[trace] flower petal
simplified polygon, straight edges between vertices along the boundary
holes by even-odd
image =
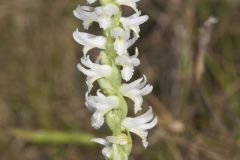
[[[73,12],[74,16],[83,21],[83,23],[84,29],[88,29],[89,27],[92,23],[92,22],[96,21],[98,17],[97,16],[95,12],[94,13],[94,8],[89,6],[78,6]]]
[[[87,0],[88,3],[91,4],[96,2],[98,0]]]
[[[120,20],[121,24],[122,22],[123,27],[125,30],[130,29],[133,31],[137,38],[139,37],[140,28],[139,25],[140,25],[147,21],[150,18],[147,15],[141,16],[140,17],[141,13],[139,10],[138,12],[137,12],[134,14],[128,17],[121,17]]]
[[[93,48],[98,48],[103,49],[105,48],[106,38],[103,36],[98,36],[83,32],[79,32],[78,29],[77,30],[73,32],[73,37],[76,42],[88,48],[86,48],[85,47],[84,54],[87,54],[88,51]]]
[[[104,155],[104,157],[109,159],[111,157],[112,151],[112,146],[106,146],[108,147],[104,147],[102,150],[102,154]]]
[[[138,1],[141,1],[139,0],[117,0],[117,3],[121,5],[125,5],[130,7],[133,8],[137,13],[138,10],[136,4]]]
[[[101,138],[95,138],[91,139],[91,141],[105,146],[109,145],[109,144],[105,139]]]

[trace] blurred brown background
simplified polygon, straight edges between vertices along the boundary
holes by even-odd
[[[142,26],[141,37],[136,44],[140,52],[141,66],[137,68],[135,79],[143,73],[147,75],[149,82],[154,85],[154,92],[145,98],[145,106],[152,105],[159,118],[158,126],[151,130],[149,136],[150,145],[145,151],[141,145],[141,140],[134,136],[134,148],[130,160],[240,160],[240,48],[240,0],[142,0],[139,4],[140,9],[151,17],[149,21]],[[88,160],[103,159],[100,146],[92,144],[89,140],[92,136],[104,137],[110,133],[105,126],[99,132],[91,128],[90,121],[91,114],[84,105],[84,95],[86,90],[85,77],[77,71],[76,66],[82,54],[81,47],[72,40],[72,33],[78,26],[81,30],[81,22],[72,16],[72,11],[79,4],[86,4],[83,0],[0,0],[0,160]]]

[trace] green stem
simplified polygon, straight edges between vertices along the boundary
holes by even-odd
[[[8,130],[8,132],[9,134],[14,136],[14,137],[28,141],[33,143],[40,144],[71,144],[71,143],[75,144],[79,144],[89,146],[94,146],[94,144],[91,140],[94,136],[90,134],[86,133],[74,132],[70,132],[52,131],[47,131],[41,130],[36,131],[28,130],[15,129],[12,129]]]

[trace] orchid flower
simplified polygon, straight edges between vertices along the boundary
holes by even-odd
[[[112,70],[112,68],[108,65],[103,65],[95,63],[94,63],[90,60],[89,56],[85,56],[81,58],[81,62],[85,67],[84,67],[79,63],[77,66],[77,68],[87,76],[87,78],[86,82],[88,86],[88,91],[89,93],[93,86],[93,84],[97,79],[104,77],[108,77],[110,74]],[[86,67],[89,68],[89,69],[84,68]]]
[[[116,1],[119,5],[123,5],[131,7],[133,10],[134,8],[135,13],[136,12],[138,11],[136,3],[140,1],[141,0],[116,0]]]
[[[102,149],[102,153],[106,159],[108,158],[109,159],[112,153],[112,143],[105,139],[99,138],[94,138],[90,141],[92,141],[99,144],[103,145],[105,147]]]
[[[134,133],[140,137],[141,137],[143,145],[146,148],[148,146],[147,137],[148,133],[147,130],[151,129],[155,126],[156,126],[158,120],[156,116],[153,120],[153,114],[151,106],[150,109],[145,113],[144,114],[134,118],[130,117],[127,117],[123,120],[122,125],[129,131]]]
[[[83,23],[84,29],[88,29],[92,22],[98,22],[100,27],[104,29],[105,29],[111,26],[112,22],[112,19],[111,19],[114,14],[118,13],[119,9],[116,5],[112,4],[108,4],[103,6],[94,8],[93,7],[85,6],[78,6],[77,9],[75,9],[73,13],[74,13],[75,17],[76,17],[84,22]]]
[[[88,29],[89,27],[92,23],[92,22],[96,21],[96,20],[98,17],[96,13],[95,14],[94,9],[93,7],[85,6],[78,6],[73,12],[74,16],[83,21],[83,23],[84,29]]]
[[[92,49],[93,48],[98,48],[103,49],[105,48],[106,38],[103,36],[98,36],[90,34],[83,32],[79,32],[78,29],[74,32],[73,33],[73,37],[75,41],[84,46],[83,51],[84,54],[86,55],[88,51]]]
[[[86,100],[86,105],[90,111],[94,112],[93,116],[92,117],[92,126],[97,129],[101,127],[103,125],[104,121],[104,117],[106,113],[113,109],[118,107],[119,103],[118,101],[118,97],[114,96],[106,96],[103,94],[98,90],[97,92],[97,96],[89,96],[89,95],[88,91],[85,96]]]
[[[115,38],[114,47],[115,50],[118,55],[126,54],[127,53],[127,49],[133,45],[137,39],[137,37],[136,36],[131,39],[129,39],[130,37],[130,32],[129,30],[125,30],[119,27],[117,27],[112,30],[112,36]]]
[[[100,138],[94,138],[90,141],[92,141],[99,144],[103,145],[105,147],[102,149],[102,153],[106,159],[111,157],[111,155],[115,147],[113,146],[117,144],[118,145],[126,145],[128,143],[126,139],[126,135],[124,134],[120,134],[120,136],[116,137],[118,136],[107,136],[106,139]]]
[[[139,15],[141,15],[141,11],[137,11],[136,13],[128,17],[121,17],[120,20],[121,24],[122,22],[123,27],[125,30],[130,29],[136,34],[137,38],[139,37],[140,27],[138,26],[144,23],[148,20],[149,17],[147,15],[141,16]]]
[[[132,82],[128,84],[126,83],[121,85],[119,89],[120,91],[124,96],[129,98],[134,101],[134,109],[135,113],[136,113],[142,109],[141,107],[143,100],[142,96],[144,96],[148,94],[152,91],[153,88],[152,85],[146,84],[146,77],[144,74],[143,78],[141,78]]]
[[[134,71],[134,67],[138,66],[140,64],[140,60],[137,57],[139,53],[138,54],[138,50],[136,47],[135,51],[135,55],[131,56],[128,55],[130,54],[123,54],[117,57],[115,61],[116,61],[117,64],[123,67],[121,71],[122,78],[127,81],[128,81],[132,78]]]
[[[119,12],[119,8],[116,5],[112,4],[108,4],[106,5],[101,7],[97,7],[96,9],[96,13],[98,16],[99,17],[98,20],[97,20],[101,28],[106,29],[111,26],[112,22],[112,16]]]

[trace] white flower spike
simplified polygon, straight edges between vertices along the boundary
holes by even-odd
[[[134,67],[138,66],[140,64],[140,60],[137,57],[139,53],[138,54],[138,50],[136,47],[135,51],[135,55],[131,56],[128,55],[130,54],[124,54],[117,57],[115,61],[116,61],[117,64],[123,67],[121,71],[122,78],[127,81],[128,81],[132,78],[134,71]]]
[[[143,96],[144,96],[148,94],[152,91],[153,88],[152,85],[148,84],[146,86],[146,77],[144,74],[143,78],[141,78],[132,82],[128,84],[122,84],[120,87],[120,91],[124,96],[129,98],[134,101],[134,109],[135,113],[142,110],[141,106],[143,101],[142,95]]]
[[[127,117],[128,111],[128,106],[125,97],[130,98],[134,103],[134,112],[136,113],[142,109],[143,97],[151,92],[153,88],[152,85],[146,84],[146,79],[145,75],[141,78],[129,83],[134,73],[134,68],[140,64],[140,60],[138,58],[138,49],[135,50],[135,54],[130,56],[128,50],[136,41],[139,37],[140,29],[140,25],[146,22],[150,18],[146,15],[141,15],[141,11],[138,11],[136,3],[141,0],[100,0],[99,2],[100,6],[93,7],[89,6],[78,6],[73,12],[74,16],[82,21],[84,29],[88,30],[91,25],[96,22],[102,30],[104,36],[97,36],[89,33],[81,32],[77,30],[73,32],[73,37],[76,42],[83,46],[83,56],[80,63],[77,66],[80,71],[87,76],[86,81],[88,88],[88,90],[85,96],[87,109],[88,108],[93,114],[91,119],[93,128],[99,129],[105,122],[114,136],[109,136],[104,139],[100,138],[95,138],[91,140],[103,145],[102,153],[107,160],[128,160],[128,157],[132,149],[132,140],[130,132],[134,133],[141,137],[145,148],[148,144],[147,140],[148,130],[154,127],[157,122],[157,118],[153,118],[152,108],[144,114],[135,118]],[[122,5],[130,7],[136,12],[132,15],[127,17],[122,17]],[[87,53],[94,48],[98,48],[100,53],[96,61],[91,61],[90,57]],[[94,96],[90,93],[93,87],[94,81],[97,81],[100,88]],[[87,0],[88,4],[94,3],[98,0]],[[126,81],[126,83],[122,83],[122,79]]]
[[[110,74],[112,70],[112,68],[108,65],[103,65],[95,63],[94,63],[90,60],[89,56],[85,56],[81,58],[81,63],[89,69],[87,69],[84,67],[79,63],[77,66],[78,69],[87,76],[87,78],[86,82],[88,86],[88,92],[90,92],[93,86],[93,83],[98,79],[104,77],[108,77]]]
[[[127,130],[134,133],[140,137],[141,137],[143,145],[146,148],[148,146],[147,137],[148,133],[147,130],[151,129],[155,126],[156,126],[158,120],[156,116],[153,120],[153,114],[151,106],[147,113],[144,113],[144,114],[134,118],[129,117],[125,118],[122,124]]]
[[[106,113],[113,109],[118,107],[119,104],[118,97],[114,96],[107,96],[103,95],[100,91],[97,91],[97,96],[89,96],[89,95],[88,91],[85,96],[86,100],[86,105],[90,111],[94,112],[93,116],[92,117],[92,126],[97,129],[101,127],[103,125],[104,121],[104,117]]]
[[[105,48],[106,38],[103,36],[98,36],[90,34],[83,32],[79,32],[78,29],[74,32],[73,33],[73,37],[75,41],[84,46],[83,51],[84,54],[86,55],[88,51],[92,49],[92,48],[96,48],[103,49]]]

